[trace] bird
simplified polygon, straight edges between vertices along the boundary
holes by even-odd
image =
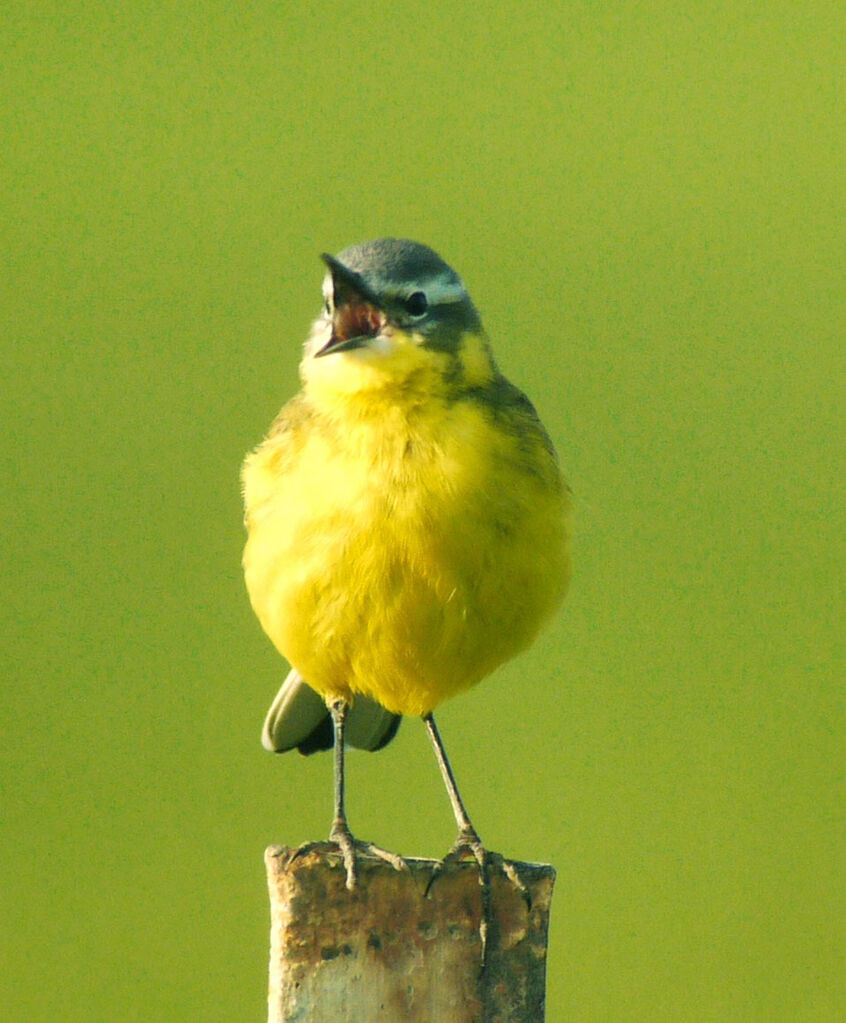
[[[356,856],[371,853],[402,867],[401,857],[352,836],[345,808],[345,746],[377,752],[392,740],[403,716],[421,717],[432,743],[459,832],[445,860],[473,855],[484,871],[487,853],[464,805],[433,715],[441,702],[473,686],[528,647],[561,604],[571,576],[570,525],[571,494],[550,439],[529,399],[499,370],[483,323],[460,276],[430,247],[402,238],[382,238],[350,246],[334,256],[324,253],[323,306],[305,343],[300,367],[301,389],[281,410],[264,439],[244,460],[242,478],[247,538],[242,561],[249,598],[264,631],[291,668],[263,724],[262,744],[273,753],[296,749],[305,755],[334,748],[334,815],[328,840],[341,852],[349,890],[357,886]],[[549,350],[542,333],[531,344],[538,360]]]

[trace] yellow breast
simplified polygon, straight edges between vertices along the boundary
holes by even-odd
[[[404,406],[394,400],[370,401],[367,415],[326,414],[301,397],[283,412],[285,423],[247,459],[243,473],[249,537],[243,559],[248,589],[259,620],[278,649],[315,689],[328,698],[365,692],[396,713],[421,714],[480,679],[527,646],[562,598],[570,573],[566,528],[567,492],[543,431],[521,414],[494,408],[476,396]]]

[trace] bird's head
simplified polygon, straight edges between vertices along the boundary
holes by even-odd
[[[307,390],[314,395],[353,395],[384,391],[411,397],[416,393],[425,395],[452,388],[481,386],[493,378],[495,368],[480,318],[458,274],[430,248],[412,241],[388,238],[351,246],[335,256],[322,255],[328,268],[323,287],[324,301],[323,314],[315,321],[306,348],[301,370]]]

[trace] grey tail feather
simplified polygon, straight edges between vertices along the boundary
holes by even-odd
[[[322,698],[310,687],[296,670],[291,669],[268,712],[262,733],[262,744],[268,751],[281,753],[294,748],[306,755],[322,750],[332,749],[333,743],[333,731],[329,712]],[[347,718],[345,734],[348,745],[368,751],[377,751],[389,743],[395,735],[401,721],[401,715],[394,714],[370,698],[359,695],[355,699]]]

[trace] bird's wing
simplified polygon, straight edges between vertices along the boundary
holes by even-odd
[[[274,700],[267,715],[262,733],[262,745],[270,752],[283,752],[295,748],[305,755],[333,747],[333,733],[330,714],[324,701],[305,681],[296,670],[292,669]],[[402,716],[393,714],[371,699],[358,695],[348,713],[345,728],[346,744],[368,751],[377,751],[391,741],[399,726]]]

